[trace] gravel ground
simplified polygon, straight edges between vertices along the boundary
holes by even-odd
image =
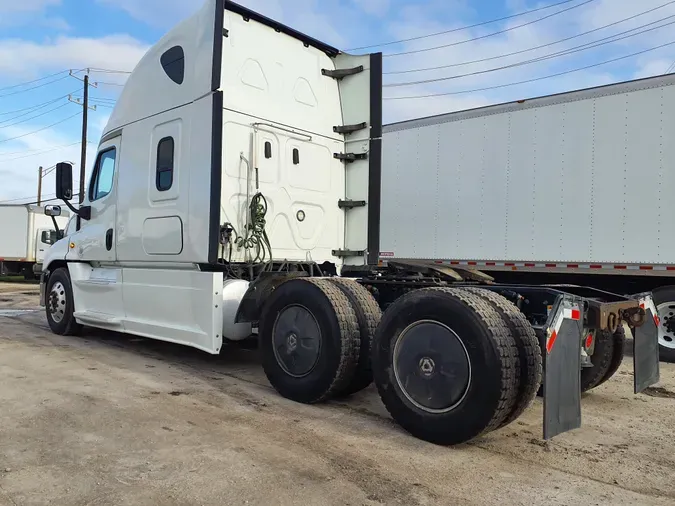
[[[603,504],[675,504],[675,365],[662,364],[660,385],[639,396],[632,395],[632,366],[629,356],[614,379],[583,397],[583,427],[544,443],[541,439],[542,406],[539,400],[514,424],[470,443],[447,449],[416,440],[399,429],[388,417],[373,388],[345,401],[307,407],[281,398],[270,388],[257,362],[256,351],[238,347],[226,348],[223,355],[214,357],[179,346],[90,329],[80,338],[59,337],[49,333],[43,313],[37,310],[37,286],[0,285],[0,505],[211,505],[316,505],[417,505],[496,504],[552,505]]]

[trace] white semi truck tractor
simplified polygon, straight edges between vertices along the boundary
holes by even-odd
[[[229,1],[208,0],[201,10],[172,30],[147,52],[128,79],[104,131],[84,201],[76,208],[72,203],[72,166],[63,162],[56,169],[56,193],[77,215],[75,226],[47,252],[40,284],[49,327],[57,334],[74,335],[85,325],[191,346],[212,354],[227,353],[227,342],[245,339],[257,331],[264,371],[272,386],[283,396],[305,404],[351,395],[374,382],[393,419],[416,437],[441,444],[456,444],[509,424],[526,409],[542,386],[545,439],[581,425],[581,363],[594,360],[594,336],[628,322],[635,334],[635,393],[655,383],[659,376],[655,309],[649,292],[630,298],[585,287],[497,284],[479,271],[412,261],[379,266],[380,214],[382,195],[382,56],[378,53],[354,57]],[[421,239],[411,230],[409,241]]]

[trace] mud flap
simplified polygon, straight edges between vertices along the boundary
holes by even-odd
[[[557,435],[581,427],[580,346],[583,328],[580,306],[564,298],[559,305],[552,322],[546,331],[544,347],[544,383],[543,387],[544,405],[543,437],[546,441]]]
[[[640,305],[646,312],[644,324],[634,329],[634,350],[633,354],[634,368],[634,394],[639,393],[648,387],[658,382],[660,378],[658,338],[658,328],[656,310],[651,295],[643,295],[639,297]]]

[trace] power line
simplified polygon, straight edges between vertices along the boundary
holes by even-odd
[[[498,22],[504,21],[551,8],[576,1],[577,0],[565,0],[556,3],[507,16],[456,28],[424,35],[402,39],[376,44],[347,49],[346,51],[356,51],[364,49],[387,46],[401,43],[413,41],[465,30],[482,26]]]
[[[675,44],[675,40],[651,48],[619,57],[589,65],[553,74],[521,81],[499,85],[487,87],[468,90],[462,90],[451,92],[446,92],[423,95],[396,97],[384,97],[383,100],[401,100],[427,98],[442,96],[446,96],[464,94],[497,89],[535,82],[581,71],[622,60],[650,52]]]
[[[404,51],[396,53],[391,53],[383,55],[385,57],[390,57],[399,56],[424,52],[455,46],[484,39],[512,31],[523,27],[528,26],[586,5],[597,0],[586,0],[581,3],[561,10],[551,14],[537,18],[525,23],[480,36],[434,47],[428,48]]]
[[[57,146],[49,149],[43,150],[28,150],[32,153],[25,155],[7,159],[0,159],[0,164],[7,162],[23,159],[35,156],[39,156],[44,154],[80,144],[80,141],[74,142],[74,143]],[[0,153],[0,156],[4,155],[4,156],[16,154],[26,153],[27,151],[22,152],[6,153]]]
[[[28,197],[24,197],[0,201],[0,204],[5,204],[27,200],[35,199],[38,197],[36,196],[26,196]],[[52,197],[56,195],[55,193],[51,193],[44,196],[52,196]],[[29,203],[25,203],[26,205],[30,205]],[[24,205],[22,204],[17,204],[20,205]]]
[[[119,87],[123,87],[125,86],[124,84],[107,82],[97,81],[96,82],[97,85],[102,85]]]
[[[0,130],[18,125],[34,119],[40,117],[44,116],[69,105],[69,101],[63,104],[34,116],[21,120],[17,122],[8,124],[9,125],[0,126]]]
[[[83,113],[81,111],[77,113],[55,123],[37,130],[11,138],[4,139],[0,140],[0,143],[4,143],[28,136],[48,129],[58,125],[67,121]]]
[[[55,193],[45,195],[53,198],[42,199],[31,202],[20,202],[20,201],[24,200],[37,199],[37,196],[33,196],[2,201],[0,201],[0,205],[3,204],[10,204],[16,202],[18,202],[16,205],[37,205],[41,203],[59,200],[61,200],[55,197]],[[79,196],[79,192],[73,195],[73,198]]]
[[[673,62],[667,69],[664,73],[665,74],[667,74],[675,70],[675,59]]]
[[[91,100],[103,101],[116,102],[116,99],[105,97],[90,97],[90,101]]]
[[[36,79],[13,85],[0,88],[0,91],[17,88],[20,87],[42,81],[68,72],[68,70],[64,70],[59,72]]]
[[[552,46],[602,30],[637,18],[644,15],[655,11],[675,3],[675,0],[671,1],[651,9],[606,25],[552,42],[522,50],[476,60],[468,61],[452,64],[430,67],[382,72],[386,75],[401,74],[437,70],[448,68],[456,67],[485,62],[508,57]],[[632,31],[641,28],[639,27],[628,31]],[[649,24],[655,24],[659,20]]]
[[[28,88],[1,95],[0,94],[0,98],[9,97],[7,96],[12,96],[30,91],[50,85],[68,78],[69,74],[56,79]]]
[[[34,111],[46,106],[50,105],[60,100],[68,97],[68,94],[67,94],[43,103],[28,107],[16,110],[4,112],[0,112],[0,116],[3,116],[20,112],[29,111],[27,114],[29,114]]]
[[[16,116],[0,121],[0,125],[4,123],[10,122],[16,119],[27,116],[47,107],[56,103],[62,100],[67,97],[64,96],[54,100],[47,102],[39,107],[36,107],[27,112],[25,112]]]
[[[6,156],[20,154],[29,153],[33,153],[47,151],[51,151],[65,147],[71,146],[75,144],[80,144],[80,140],[74,143],[61,145],[57,146],[53,146],[52,148],[42,149],[32,149],[12,152],[0,153],[0,156]],[[96,144],[92,141],[87,141],[91,144]]]
[[[446,77],[414,81],[388,84],[383,85],[383,88],[390,87],[397,87],[424,84],[450,80],[493,72],[522,66],[568,55],[595,48],[608,44],[613,43],[650,32],[670,25],[675,24],[675,20],[671,22],[635,33],[616,38],[620,33],[591,42],[536,58],[494,68]],[[673,15],[628,31],[628,32],[675,17],[675,15]]]
[[[93,73],[97,73],[118,74],[130,74],[133,72],[129,71],[113,70],[109,69],[95,68],[89,68],[89,71]]]

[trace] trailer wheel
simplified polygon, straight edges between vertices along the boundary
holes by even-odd
[[[625,351],[626,343],[625,329],[624,329],[623,325],[619,325],[619,326],[612,336],[612,358],[608,370],[596,386],[599,386],[611,378],[617,371],[622,363]]]
[[[581,369],[581,392],[586,392],[599,385],[608,374],[613,362],[614,341],[612,333],[607,330],[597,330],[595,336],[595,345],[593,354],[591,357],[592,367],[586,367]]]
[[[652,292],[653,298],[660,321],[658,332],[659,353],[661,361],[675,363],[675,286],[669,286],[657,289]]]
[[[489,302],[501,316],[515,341],[517,348],[516,371],[518,371],[518,392],[513,408],[500,427],[504,427],[517,419],[530,405],[535,398],[542,381],[542,356],[539,341],[531,325],[521,311],[508,299],[490,290],[477,288],[464,288],[467,290],[480,296]]]
[[[415,437],[438,444],[459,444],[498,427],[511,412],[517,393],[517,376],[515,366],[515,343],[498,312],[479,296],[460,289],[444,288],[428,288],[409,292],[398,299],[386,310],[378,327],[373,342],[373,374],[381,399],[394,420]]]
[[[366,288],[354,280],[347,278],[334,277],[329,280],[340,289],[349,300],[356,314],[360,335],[359,357],[355,372],[351,380],[342,391],[336,393],[335,395],[346,396],[356,393],[366,388],[372,383],[371,348],[373,336],[382,316],[381,309],[372,295]]]
[[[76,321],[74,315],[74,301],[70,276],[67,268],[57,268],[50,276],[46,288],[46,294],[45,301],[47,321],[53,333],[60,335],[78,335],[81,331],[83,326]]]
[[[260,321],[259,337],[263,369],[272,386],[284,397],[303,403],[315,403],[325,400],[337,392],[341,392],[353,377],[359,358],[360,335],[356,315],[347,297],[335,286],[326,279],[297,278],[285,282],[272,292],[265,304]]]

